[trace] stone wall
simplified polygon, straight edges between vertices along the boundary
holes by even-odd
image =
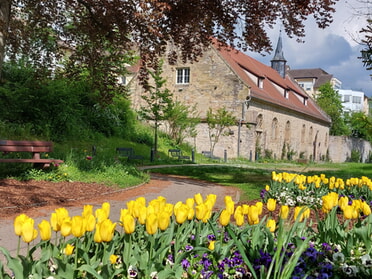
[[[361,156],[361,162],[368,162],[371,151],[372,153],[372,148],[371,143],[362,139],[344,136],[331,136],[329,143],[329,157],[332,162],[339,163],[348,161],[350,158],[353,150],[360,152]]]

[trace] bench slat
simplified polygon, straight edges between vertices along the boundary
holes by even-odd
[[[23,141],[5,140],[0,140],[0,146],[53,146],[53,143],[49,141]]]
[[[9,159],[0,159],[0,163],[54,163],[61,163],[65,162],[63,160],[53,159],[21,159],[11,158]]]
[[[0,151],[3,152],[51,152],[53,151],[53,147],[51,146],[0,146]]]

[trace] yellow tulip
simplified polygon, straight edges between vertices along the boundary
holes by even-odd
[[[74,246],[69,244],[67,244],[64,250],[64,254],[68,256],[71,255],[72,255],[72,254],[74,250]]]
[[[215,248],[215,241],[210,241],[208,247],[209,250],[213,251]]]
[[[102,242],[102,238],[100,232],[100,224],[96,224],[96,229],[94,235],[94,240],[96,243],[100,243]]]
[[[223,226],[225,226],[229,224],[231,217],[231,215],[229,211],[225,209],[224,208],[221,212],[219,219],[220,224]]]
[[[244,223],[244,216],[242,212],[240,213],[235,214],[235,221],[237,226],[242,226]]]
[[[100,237],[101,235],[102,242],[110,242],[112,239],[114,235],[116,224],[117,223],[113,223],[110,219],[107,219],[103,221],[99,225]]]
[[[166,203],[163,209],[164,212],[168,213],[169,216],[172,216],[174,208],[174,205],[169,203]]]
[[[159,229],[163,231],[167,229],[170,223],[170,214],[164,211],[160,213],[159,212],[158,219],[158,225]]]
[[[202,220],[206,215],[208,211],[208,210],[207,206],[203,203],[202,204],[198,204],[196,207],[196,217],[198,220]]]
[[[187,220],[189,212],[189,208],[186,204],[183,204],[179,205],[175,212],[176,221],[178,224],[182,224]]]
[[[188,220],[192,220],[194,218],[195,214],[195,210],[191,207],[190,209],[189,207],[188,214],[187,220],[188,218]]]
[[[93,214],[92,214],[85,216],[85,230],[89,232],[94,230],[96,223],[96,219]]]
[[[281,219],[286,219],[288,218],[289,210],[289,206],[287,205],[282,205],[280,209],[280,211],[279,215]]]
[[[138,197],[136,200],[137,205],[140,206],[146,206],[146,198],[144,197]]]
[[[50,223],[53,231],[57,231],[56,232],[60,230],[60,227],[58,223],[57,214],[56,212],[53,212],[50,217]]]
[[[146,219],[146,230],[148,234],[152,235],[156,233],[158,228],[158,224],[157,217],[155,213],[151,213],[153,214],[148,215]]]
[[[352,219],[353,217],[355,208],[354,207],[350,205],[346,205],[343,209],[343,214],[345,219]]]
[[[342,196],[344,197],[340,197],[338,203],[339,207],[343,210],[343,208],[347,205],[348,205],[349,200],[347,196]]]
[[[37,236],[38,232],[37,231],[34,227],[34,219],[30,218],[27,218],[22,225],[21,231],[21,235],[22,239],[25,243],[29,243],[34,240]]]
[[[243,214],[247,215],[248,214],[249,206],[250,205],[244,204],[242,206],[243,210]]]
[[[22,232],[22,226],[25,221],[25,220],[29,218],[28,216],[24,214],[21,214],[17,216],[14,221],[14,231],[17,236],[21,236]]]
[[[259,222],[259,208],[257,206],[253,205],[249,207],[248,214],[248,223],[251,225],[258,224]]]
[[[207,223],[210,218],[211,218],[212,214],[212,210],[208,210],[208,208],[206,212],[205,214],[201,220],[204,222],[202,223]],[[209,208],[207,206],[205,207]]]
[[[135,208],[137,204],[136,203],[134,200],[132,200],[126,203],[127,209],[131,215],[137,218],[135,211],[136,211]]]
[[[147,214],[147,208],[145,206],[141,206],[139,210],[139,213],[138,220],[141,225],[144,225],[146,220]]]
[[[231,200],[227,200],[225,203],[226,210],[228,210],[230,214],[233,214],[235,210],[235,203]]]
[[[195,203],[195,200],[193,198],[190,198],[186,199],[186,203],[185,201],[186,205],[190,208],[193,208]]]
[[[258,211],[258,212],[259,217],[262,213],[263,209],[263,203],[261,202],[256,202],[255,206],[257,207]]]
[[[133,216],[129,214],[125,214],[121,219],[122,225],[126,234],[130,234],[134,232],[135,230],[136,223],[135,220]]]
[[[86,218],[85,217],[93,214],[93,205],[84,205],[82,215],[82,217]]]
[[[194,195],[194,199],[196,204],[199,205],[203,203],[203,198],[201,194],[199,193]]]
[[[110,259],[110,263],[112,264],[116,264],[119,257],[119,256],[112,254],[109,259]]]
[[[108,219],[107,211],[102,208],[98,208],[98,210],[97,208],[95,212],[95,216],[97,219],[97,223],[101,223],[105,220]]]
[[[276,200],[272,198],[269,198],[267,202],[267,208],[270,212],[275,211],[276,207]]]
[[[307,208],[305,208],[301,206],[296,206],[294,212],[294,218],[296,221],[298,217],[299,222],[301,222],[305,219],[303,218],[308,218],[310,214],[310,209],[306,207]]]
[[[72,225],[71,218],[65,218],[61,225],[61,227],[60,232],[62,236],[66,237],[70,235],[72,230]]]
[[[57,226],[56,226],[58,230],[55,231],[59,231],[62,225],[62,224],[66,218],[69,218],[69,213],[67,209],[65,208],[58,208],[55,210],[56,216]]]
[[[50,240],[51,236],[51,227],[50,223],[46,220],[42,220],[39,224],[38,227],[40,232],[40,236],[41,240],[46,241],[46,240]]]
[[[361,206],[363,214],[366,216],[370,215],[371,213],[371,209],[369,205],[364,201],[363,201]]]
[[[76,237],[80,237],[84,235],[85,233],[86,226],[86,222],[84,222],[84,218],[81,216],[73,216],[71,222],[71,231],[72,235]]]
[[[269,219],[267,222],[266,226],[269,228],[270,232],[273,232],[271,233],[275,232],[276,227],[276,223],[274,219]]]
[[[110,214],[110,203],[106,202],[104,202],[101,207],[106,213],[107,218],[109,218]]]

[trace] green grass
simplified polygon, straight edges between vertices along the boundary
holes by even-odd
[[[302,165],[288,162],[268,163],[259,163],[247,162],[236,165],[210,165],[173,167],[159,168],[148,170],[151,172],[166,174],[180,175],[216,183],[227,186],[233,186],[242,190],[241,201],[248,201],[260,198],[260,192],[265,186],[270,183],[272,171],[281,172],[294,172],[309,175],[313,175],[323,173],[329,177],[333,176],[345,179],[352,177],[359,177],[363,176],[372,177],[372,165],[368,164],[353,163],[333,164],[314,164]]]

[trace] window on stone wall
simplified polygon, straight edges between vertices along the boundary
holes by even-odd
[[[301,130],[301,143],[304,143],[305,142],[305,138],[306,126],[304,123]]]
[[[272,126],[271,130],[272,140],[276,140],[278,137],[278,122],[277,118],[274,118],[272,122]]]
[[[284,139],[286,143],[290,143],[291,135],[291,126],[290,121],[288,121],[286,122],[285,131],[285,139]]]
[[[310,127],[309,132],[309,140],[308,138],[309,143],[312,143],[313,133],[313,127]]]
[[[256,129],[262,130],[263,128],[263,118],[262,114],[260,114],[257,116],[256,123]]]
[[[189,84],[190,80],[190,68],[178,68],[177,71],[176,83],[179,84]]]

